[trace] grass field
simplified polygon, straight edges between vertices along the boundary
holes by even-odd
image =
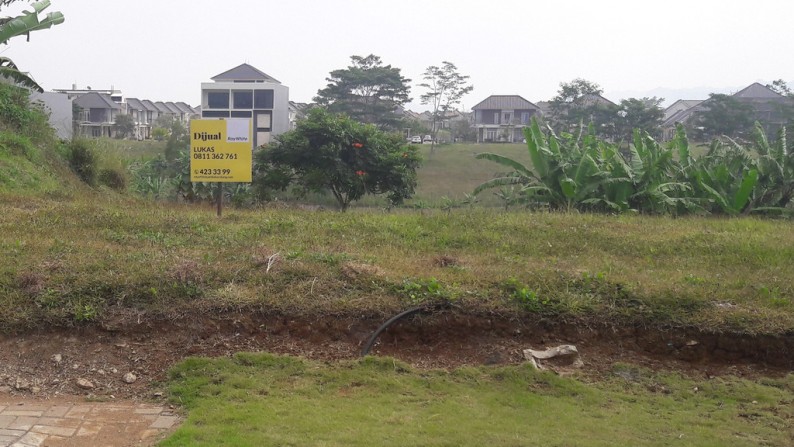
[[[0,173],[6,174],[0,196],[0,333],[100,324],[117,313],[133,309],[149,317],[225,311],[280,313],[296,317],[335,318],[354,315],[381,318],[424,302],[449,301],[464,313],[603,326],[789,337],[794,331],[794,228],[791,221],[750,218],[677,218],[506,211],[496,206],[441,209],[444,197],[457,200],[500,169],[490,162],[473,160],[473,152],[492,151],[521,159],[526,156],[523,145],[441,146],[421,169],[415,207],[382,212],[373,201],[346,213],[301,210],[273,204],[249,211],[228,208],[219,220],[211,206],[151,202],[79,184],[62,163],[40,163],[0,151]],[[187,408],[189,421],[162,445],[597,445],[791,446],[794,391],[791,376],[753,381],[730,377],[704,379],[649,371],[630,365],[612,365],[610,374],[600,379],[562,378],[523,366],[468,368],[452,371],[414,370],[390,358],[328,364],[264,354],[238,354],[231,358],[186,360],[172,370],[170,382],[173,399]],[[104,163],[121,165],[157,154],[157,147],[135,146],[108,150]],[[499,205],[498,199],[482,197],[482,204]]]
[[[673,374],[660,374],[627,365],[613,365],[611,375],[594,384],[535,370],[529,366],[464,368],[453,371],[415,371],[391,358],[369,358],[359,361],[327,365],[293,358],[241,353],[227,359],[187,359],[171,371],[171,389],[174,401],[189,409],[188,421],[161,446],[516,446],[534,445],[551,446],[789,446],[794,437],[794,374],[782,379],[764,379],[759,382],[735,378],[689,379]]]

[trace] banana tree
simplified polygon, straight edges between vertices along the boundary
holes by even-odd
[[[49,28],[53,26],[64,22],[64,16],[59,12],[51,12],[42,18],[38,17],[40,13],[51,5],[50,0],[41,0],[31,4],[32,11],[24,11],[21,16],[13,17],[8,17],[0,19],[0,44],[7,44],[9,39],[26,34],[28,41],[30,36],[30,32]],[[11,80],[17,84],[40,92],[44,90],[27,73],[20,71],[10,58],[0,57],[0,75]]]
[[[541,129],[537,120],[533,119],[531,125],[524,129],[529,154],[532,164],[531,168],[511,158],[491,153],[478,154],[476,158],[490,160],[512,169],[512,172],[490,180],[478,186],[475,190],[475,194],[490,188],[517,185],[522,185],[521,191],[526,202],[545,204],[551,208],[569,211],[593,204],[592,198],[597,195],[601,186],[607,182],[609,173],[603,170],[600,165],[599,142],[591,128],[582,138],[578,135],[570,135],[559,138],[550,129],[548,137]]]
[[[629,147],[630,154],[629,165],[631,169],[634,192],[629,199],[632,209],[657,213],[668,213],[682,208],[690,210],[697,208],[696,203],[688,196],[691,186],[689,182],[676,179],[681,168],[674,158],[674,150],[679,150],[679,157],[688,158],[688,142],[674,139],[674,143],[664,147],[657,142],[646,132],[635,129],[633,135],[633,144]]]
[[[783,209],[789,205],[794,197],[794,153],[788,152],[787,143],[786,127],[781,127],[777,140],[770,144],[760,123],[755,122],[753,148],[758,155],[756,163],[759,174],[755,205],[758,207]]]
[[[711,204],[711,212],[722,212],[730,215],[747,214],[754,208],[756,199],[754,195],[754,191],[759,179],[759,172],[755,161],[749,154],[747,150],[731,139],[726,143],[718,140],[714,140],[705,156],[698,158],[693,164],[689,174],[694,178],[695,194],[699,197],[706,198]]]

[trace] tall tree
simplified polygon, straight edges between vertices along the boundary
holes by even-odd
[[[431,154],[434,150],[440,124],[455,105],[459,104],[464,96],[473,90],[473,86],[468,85],[469,76],[461,75],[454,64],[444,60],[441,67],[429,66],[423,74],[424,82],[418,85],[427,91],[420,96],[421,103],[431,106],[431,131],[432,137]]]
[[[314,100],[319,104],[326,107],[331,113],[343,113],[360,122],[375,125],[382,129],[397,129],[402,117],[397,112],[398,108],[410,100],[410,80],[402,76],[399,68],[383,64],[380,57],[371,54],[365,57],[351,56],[351,64],[348,68],[331,71],[326,88],[319,90]]]
[[[550,102],[552,124],[557,131],[570,131],[582,124],[587,125],[592,123],[599,135],[609,137],[614,135],[615,120],[617,116],[618,107],[602,97],[603,89],[597,84],[581,78],[577,78],[568,83],[561,83],[557,94]]]
[[[660,107],[663,99],[655,97],[649,98],[645,97],[640,99],[636,98],[630,98],[622,100],[619,105],[619,109],[617,113],[617,135],[626,141],[631,141],[634,129],[639,129],[646,132],[654,137],[659,137],[662,120],[664,116],[664,110]]]
[[[10,38],[25,34],[29,40],[30,32],[49,28],[65,21],[61,12],[51,12],[41,19],[38,14],[51,5],[50,0],[42,0],[31,4],[32,11],[24,11],[21,16],[0,18],[0,44],[7,44]],[[19,85],[41,92],[44,91],[28,73],[22,72],[12,60],[6,57],[0,57],[0,76],[10,80]],[[15,0],[5,0],[0,2],[0,6],[6,6]]]
[[[700,133],[701,138],[708,139],[721,135],[736,137],[745,134],[749,134],[753,124],[753,109],[751,105],[744,103],[729,95],[712,93],[704,104],[705,110],[698,113],[695,119],[695,123]]]

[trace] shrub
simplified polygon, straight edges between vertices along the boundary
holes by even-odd
[[[117,191],[126,191],[127,179],[124,171],[114,168],[104,168],[99,171],[98,179],[100,184],[107,186]]]
[[[92,186],[96,185],[98,166],[98,157],[89,141],[81,139],[76,139],[70,145],[68,155],[68,161],[73,171],[86,183]]]

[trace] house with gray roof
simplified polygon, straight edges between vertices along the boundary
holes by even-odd
[[[146,122],[153,124],[157,119],[159,115],[159,111],[152,101],[144,99],[140,101],[146,110]]]
[[[272,137],[290,130],[289,88],[271,76],[252,66],[245,63],[210,78],[213,82],[201,83],[201,117],[205,119],[210,118],[251,118],[253,125],[254,147],[269,143]]]
[[[742,103],[749,105],[753,110],[753,119],[761,124],[770,138],[775,136],[780,128],[788,123],[788,119],[794,111],[794,98],[789,97],[782,95],[759,83],[756,82],[739,91],[731,96]]]
[[[476,130],[477,142],[521,142],[524,138],[523,129],[529,126],[532,117],[540,115],[541,109],[536,105],[518,95],[492,95],[473,107],[474,117],[473,125]]]
[[[148,119],[150,115],[142,101],[136,98],[127,98],[125,102],[126,106],[126,113],[132,117],[135,127],[132,137],[136,139],[141,140],[150,138],[151,134],[152,123]]]
[[[665,109],[661,125],[662,133],[662,140],[669,141],[674,137],[677,124],[682,124],[687,122],[694,113],[704,110],[702,104],[705,100],[678,100]]]
[[[761,124],[769,137],[773,137],[780,128],[787,123],[789,117],[794,110],[794,98],[784,96],[759,83],[756,82],[730,96],[736,100],[751,107],[753,111],[753,119]],[[665,110],[665,116],[662,124],[663,138],[668,140],[674,137],[676,124],[691,124],[697,118],[697,114],[708,110],[710,99],[704,100],[678,100]]]
[[[194,108],[187,104],[183,102],[176,102],[175,104],[180,110],[186,118],[185,122],[189,122],[190,119],[196,118],[200,118],[200,112],[197,112]]]
[[[76,130],[78,135],[90,137],[115,137],[114,127],[115,121],[117,115],[124,112],[121,105],[112,100],[110,96],[106,94],[94,92],[90,92],[77,97],[72,101],[78,109],[76,124]]]

